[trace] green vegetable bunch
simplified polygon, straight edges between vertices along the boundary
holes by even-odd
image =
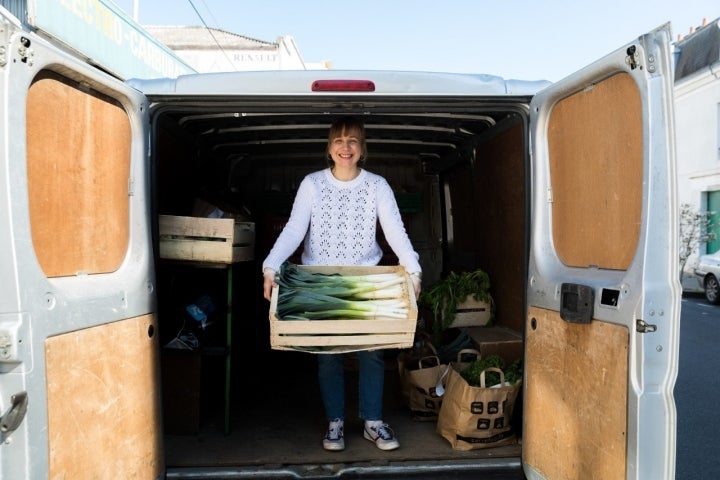
[[[359,275],[321,274],[308,272],[289,262],[284,262],[276,277],[276,281],[282,288],[278,294],[277,311],[279,319],[284,320],[364,319],[390,318],[401,319],[408,318],[409,307],[403,286],[406,280],[402,273],[394,273]]]
[[[490,280],[488,274],[480,269],[469,272],[457,273],[453,271],[444,279],[422,290],[419,299],[419,303],[428,306],[433,312],[435,319],[433,327],[435,335],[448,328],[455,318],[457,306],[471,296],[476,300],[490,303]]]
[[[522,359],[517,359],[508,366],[506,370],[504,370],[505,377],[505,381],[511,384],[514,384],[523,379],[523,363]]]
[[[504,360],[498,355],[494,354],[476,360],[461,371],[460,374],[471,386],[480,387],[480,375],[483,370],[492,367],[502,370],[505,377],[505,382],[513,384],[522,379],[522,374],[523,364],[522,359],[518,359],[511,364],[506,369]],[[500,377],[498,373],[493,371],[485,372],[485,387],[491,387],[500,383]]]

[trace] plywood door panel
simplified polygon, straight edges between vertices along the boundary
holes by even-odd
[[[117,270],[124,258],[129,245],[129,214],[130,144],[131,131],[128,115],[116,101],[99,93],[88,90],[54,73],[42,73],[30,87],[27,98],[27,173],[32,241],[40,265],[48,277],[75,275],[79,273],[105,273]]]
[[[163,469],[162,432],[159,400],[160,396],[159,368],[157,360],[157,327],[153,316],[147,315],[48,338],[45,343],[47,378],[47,397],[49,452],[49,479],[112,479],[131,478],[146,479],[159,478]]]
[[[629,75],[623,72],[562,100],[553,109],[548,128],[548,140],[552,195],[552,216],[553,238],[558,256],[566,265],[578,267],[596,266],[600,268],[625,270],[631,264],[638,246],[641,217],[643,174],[643,128],[641,99],[636,85]]]
[[[530,307],[526,333],[526,374],[523,441],[523,461],[547,479],[587,479],[618,480],[625,479],[626,455],[628,350],[629,334],[624,326],[595,321],[589,324],[568,323],[561,319],[558,312]]]

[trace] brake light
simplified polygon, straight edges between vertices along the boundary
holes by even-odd
[[[367,80],[317,80],[312,83],[312,91],[321,92],[336,92],[343,91],[368,92],[375,91],[375,86],[374,82]]]

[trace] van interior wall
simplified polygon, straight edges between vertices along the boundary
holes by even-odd
[[[191,168],[196,155],[194,146],[191,139],[174,131],[173,126],[166,123],[161,123],[157,130],[155,152],[154,173],[156,210],[161,214],[172,215],[191,215],[194,198],[199,194],[202,187],[201,179],[197,178],[198,170]]]
[[[315,421],[322,417],[318,390],[307,388],[315,374],[314,358],[293,352],[271,351],[268,315],[269,305],[261,295],[260,265],[287,221],[298,186],[305,174],[327,167],[323,143],[316,142],[306,149],[289,151],[282,145],[275,150],[250,150],[252,146],[215,147],[184,131],[170,115],[158,119],[153,155],[154,209],[157,214],[193,216],[198,196],[227,212],[255,223],[255,260],[235,265],[232,293],[232,424],[243,426],[222,439],[223,444],[197,442],[189,433],[199,433],[201,425],[220,425],[227,385],[225,358],[219,355],[177,355],[170,349],[162,348],[164,392],[165,432],[169,434],[168,445],[168,465],[231,463],[299,463],[328,462],[316,444],[307,441],[308,433],[324,428]],[[519,123],[494,127],[497,132],[477,132],[475,156],[464,143],[429,167],[418,156],[383,154],[370,147],[366,169],[384,175],[395,191],[408,234],[421,259],[425,285],[430,285],[453,267],[482,268],[489,273],[498,314],[497,325],[522,332],[526,236],[525,128]],[[185,306],[201,293],[214,293],[218,312],[224,313],[223,271],[192,272],[160,261],[158,265],[158,318],[161,346],[165,346],[185,325]],[[519,445],[463,452],[452,451],[430,423],[414,421],[400,400],[397,365],[388,358],[388,414],[409,448],[400,449],[395,460],[439,459],[469,460],[488,457],[519,456]],[[452,193],[454,245],[443,245],[442,197],[445,186]],[[200,345],[216,345],[225,339],[222,318],[200,336]],[[346,457],[334,457],[334,461],[354,463],[365,460],[388,462],[373,449],[363,458],[350,448]],[[384,264],[398,262],[386,244]],[[274,448],[293,439],[293,448]],[[348,370],[355,373],[355,365],[349,359]],[[290,261],[300,261],[297,252]]]
[[[480,267],[489,275],[492,295],[496,306],[496,324],[522,333],[524,322],[524,293],[527,237],[526,160],[524,153],[524,132],[521,123],[501,131],[477,146],[475,163],[461,165],[448,174],[446,178],[451,197],[452,213],[452,241],[448,248],[446,269],[468,270]]]
[[[449,188],[453,220],[450,244],[444,246],[443,256],[439,176],[424,173],[419,160],[382,158],[369,152],[366,168],[386,177],[398,196],[406,229],[421,258],[426,286],[453,269],[463,270],[481,268],[491,277],[491,291],[496,307],[496,324],[519,332],[523,330],[527,235],[525,131],[521,120],[486,133],[477,144],[473,162],[460,163],[440,176]],[[288,218],[298,186],[306,174],[328,166],[321,146],[316,155],[297,157],[279,155],[273,158],[245,158],[240,155],[230,158],[213,159],[202,153],[192,139],[169,121],[159,127],[155,169],[158,214],[191,215],[198,196],[233,214],[245,216],[256,224],[255,262],[259,264],[269,251]],[[380,234],[379,239],[386,252],[382,264],[398,262]],[[300,262],[299,249],[290,261]]]

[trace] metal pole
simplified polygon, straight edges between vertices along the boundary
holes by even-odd
[[[133,0],[133,20],[137,23],[139,23],[139,0]]]

